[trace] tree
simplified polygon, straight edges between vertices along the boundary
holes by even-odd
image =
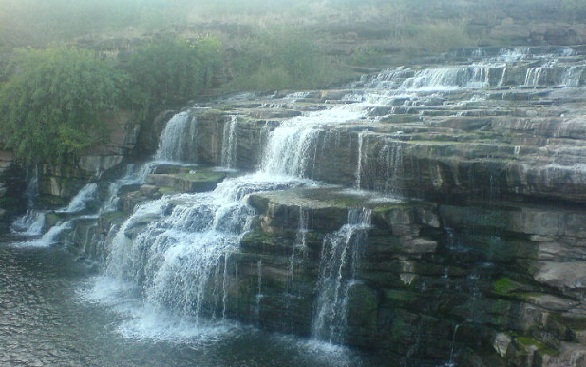
[[[101,122],[105,114],[115,109],[118,104],[125,78],[124,74],[107,61],[96,58],[92,51],[59,47],[40,50],[17,50],[15,54],[15,72],[0,91],[0,128],[3,144],[15,153],[16,158],[26,163],[41,161],[57,163],[68,157],[79,155],[84,149],[106,139],[105,127]]]
[[[131,98],[134,103],[141,107],[145,116],[160,106],[180,106],[195,96],[205,88],[210,86],[215,73],[221,62],[219,42],[212,38],[205,38],[192,42],[186,40],[164,39],[156,41],[134,52],[125,67],[130,77]]]
[[[583,20],[586,15],[586,3],[582,0],[561,0],[561,6],[562,16],[571,21]]]

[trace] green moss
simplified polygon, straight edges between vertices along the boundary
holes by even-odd
[[[533,338],[527,337],[517,337],[516,340],[518,343],[525,347],[529,347],[533,346],[537,348],[539,353],[542,355],[546,355],[554,357],[560,354],[559,350],[553,348],[541,341]]]
[[[518,283],[507,277],[503,277],[495,281],[492,288],[493,292],[498,295],[504,296],[508,296],[512,293],[521,288],[521,284]]]
[[[404,203],[394,203],[390,204],[384,204],[377,206],[373,208],[373,214],[378,214],[383,215],[392,210],[401,209],[402,209],[408,206]]]

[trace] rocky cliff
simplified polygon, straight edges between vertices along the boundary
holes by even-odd
[[[142,174],[116,181],[110,188],[113,194],[97,222],[79,221],[69,240],[72,247],[90,257],[107,257],[108,274],[129,278],[170,308],[202,316],[234,318],[270,330],[341,343],[368,350],[397,365],[528,366],[584,366],[586,362],[585,254],[586,151],[583,47],[566,48],[480,49],[454,51],[442,65],[391,69],[365,77],[344,89],[236,96],[185,109],[169,121],[154,162],[143,167]],[[202,251],[163,253],[188,237],[190,249],[211,233],[210,242],[221,240],[214,259],[201,260]],[[165,287],[151,288],[155,274],[165,279]],[[243,174],[256,171],[263,175],[262,181]],[[281,181],[281,175],[296,177],[294,181]],[[224,166],[220,172],[203,166]]]

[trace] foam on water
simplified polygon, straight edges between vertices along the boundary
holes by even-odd
[[[45,225],[46,217],[46,212],[34,209],[29,209],[26,215],[18,218],[11,224],[10,229],[12,234],[24,236],[38,236],[42,234]]]
[[[60,236],[67,230],[71,228],[71,222],[67,221],[65,222],[61,222],[50,228],[43,236],[39,238],[26,241],[21,241],[13,242],[12,245],[16,247],[47,247],[59,242],[60,240]]]

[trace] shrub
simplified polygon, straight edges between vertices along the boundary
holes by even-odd
[[[146,117],[154,108],[162,106],[180,106],[211,85],[215,74],[221,63],[219,50],[220,46],[218,41],[212,38],[204,38],[194,42],[182,41],[167,38],[155,41],[149,45],[138,50],[131,56],[125,67],[130,77],[130,92],[131,102],[141,108]]]
[[[312,34],[291,28],[274,28],[259,31],[238,43],[236,56],[232,61],[231,66],[235,74],[235,79],[232,86],[238,88],[262,90],[267,90],[285,88],[313,88],[326,85],[339,77],[335,72],[340,72],[340,67],[333,64],[331,60],[316,47],[313,41]]]
[[[104,140],[106,133],[101,122],[103,114],[115,108],[125,79],[122,73],[109,62],[95,58],[94,53],[86,50],[59,48],[51,48],[43,50],[17,50],[15,57],[16,71],[0,91],[0,125],[3,143],[6,147],[13,150],[17,159],[29,163],[37,161],[58,162],[69,156],[76,155],[86,148]]]

